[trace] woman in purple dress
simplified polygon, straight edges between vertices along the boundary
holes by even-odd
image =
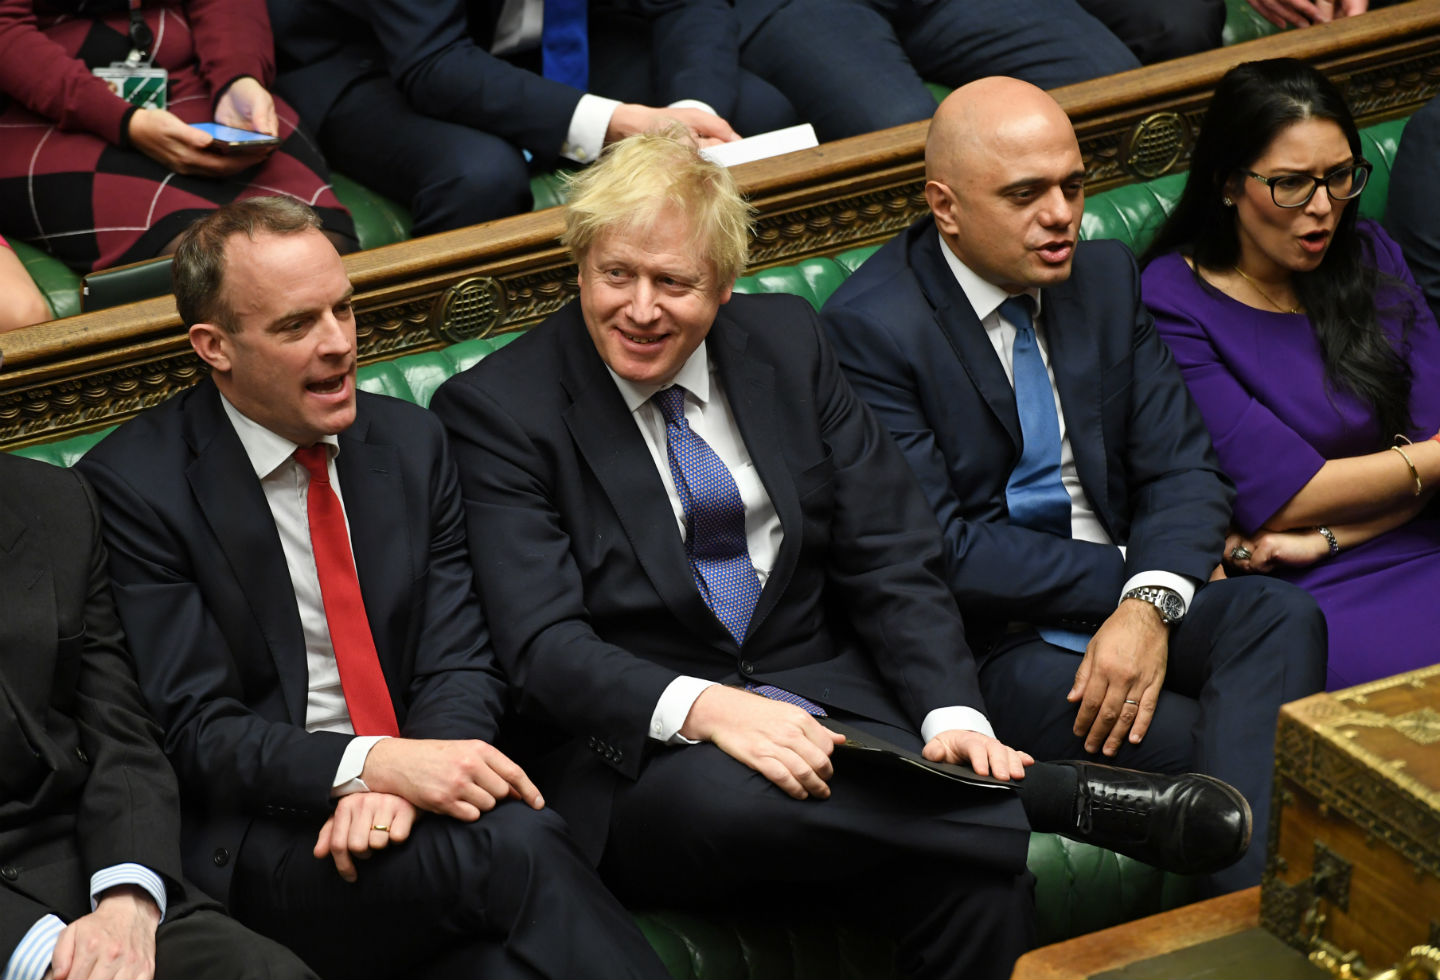
[[[1234,525],[1226,543],[1223,574],[1275,574],[1310,590],[1327,615],[1330,631],[1328,685],[1332,690],[1440,661],[1440,521],[1431,501],[1440,485],[1440,385],[1440,331],[1393,242],[1373,222],[1357,220],[1355,201],[1369,178],[1357,129],[1340,93],[1321,73],[1289,59],[1237,65],[1219,83],[1196,143],[1186,191],[1146,256],[1143,293],[1209,426],[1222,465],[1237,485]]]

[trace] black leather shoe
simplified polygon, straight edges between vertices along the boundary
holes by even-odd
[[[1194,773],[1167,775],[1137,771],[1074,759],[1053,764],[1074,768],[1078,777],[1074,828],[1059,833],[1083,842],[1101,846],[1170,872],[1186,874],[1210,873],[1232,865],[1244,855],[1250,842],[1253,816],[1248,802],[1237,789],[1214,777]]]

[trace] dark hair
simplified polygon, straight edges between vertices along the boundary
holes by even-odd
[[[1240,64],[1228,71],[1217,86],[1194,147],[1186,186],[1176,207],[1144,255],[1143,264],[1177,248],[1192,255],[1197,268],[1232,268],[1240,257],[1236,212],[1223,203],[1226,185],[1238,171],[1251,169],[1277,136],[1290,125],[1310,118],[1334,121],[1341,129],[1357,162],[1363,156],[1359,134],[1342,93],[1322,73],[1296,59],[1277,59]],[[1401,351],[1416,314],[1413,302],[1401,304],[1403,284],[1377,270],[1372,242],[1356,230],[1357,201],[1343,211],[1326,256],[1315,270],[1294,274],[1294,289],[1316,333],[1329,385],[1350,391],[1375,408],[1381,444],[1413,427],[1408,404],[1414,373]],[[1399,349],[1379,324],[1376,299],[1382,285],[1403,309]]]
[[[231,334],[238,329],[233,312],[222,295],[227,243],[232,236],[242,234],[253,240],[257,233],[284,235],[322,227],[320,219],[314,210],[299,200],[289,197],[272,196],[251,198],[229,203],[201,217],[189,226],[176,250],[172,270],[172,284],[178,311],[186,327],[199,323],[215,323]]]

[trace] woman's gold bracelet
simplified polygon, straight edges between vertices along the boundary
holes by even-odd
[[[1405,462],[1411,474],[1415,484],[1414,495],[1418,496],[1422,493],[1423,487],[1421,478],[1412,460],[1402,447],[1397,445],[1388,447],[1398,453]]]

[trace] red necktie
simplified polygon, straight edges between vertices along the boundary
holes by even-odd
[[[310,474],[307,505],[311,542],[331,641],[352,725],[357,735],[399,735],[398,725],[368,623],[342,508],[329,480],[327,448],[323,443],[296,451],[295,458]]]

